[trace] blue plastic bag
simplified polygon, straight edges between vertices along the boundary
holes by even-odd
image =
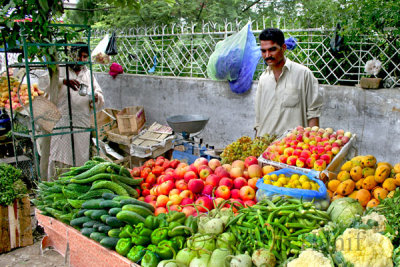
[[[274,174],[278,175],[283,174],[286,176],[290,176],[294,174],[302,175],[306,175],[309,179],[315,182],[319,185],[319,191],[312,190],[292,188],[280,187],[263,183],[264,182],[262,177],[257,181],[256,185],[258,189],[256,195],[257,202],[265,198],[272,198],[277,195],[280,195],[292,197],[309,201],[319,201],[317,200],[326,201],[329,206],[329,196],[325,185],[322,181],[317,178],[318,174],[312,171],[308,174],[295,170],[285,168],[280,170],[272,172],[268,175]],[[324,210],[326,205],[322,205],[325,207],[319,207]]]
[[[259,47],[257,46],[256,39],[250,29],[250,23],[248,23],[241,31],[217,43],[216,48],[212,55],[210,57],[207,67],[207,72],[209,77],[214,80],[225,80],[229,81],[231,90],[236,93],[243,93],[251,88],[254,73],[260,57],[261,55]]]

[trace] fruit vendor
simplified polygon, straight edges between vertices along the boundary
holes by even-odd
[[[90,127],[90,121],[92,112],[92,97],[87,95],[82,95],[81,88],[81,84],[86,85],[87,92],[91,92],[91,74],[86,65],[74,64],[68,67],[68,77],[66,74],[66,68],[62,67],[60,69],[59,80],[57,89],[55,93],[56,97],[54,101],[62,116],[54,127],[69,127],[68,88],[72,89],[70,92],[72,119],[73,127]],[[48,163],[48,177],[55,177],[60,174],[55,171],[66,169],[73,165],[71,138],[71,134],[64,134],[60,135],[52,135],[51,138]],[[90,136],[90,132],[73,133],[74,140],[75,162],[76,166],[80,166],[89,160]],[[74,58],[78,61],[87,62],[89,54],[88,47],[84,46],[71,49]],[[93,83],[95,95],[96,111],[103,106],[104,102],[102,91],[95,78],[93,76]],[[39,78],[39,87],[49,91],[50,85],[48,75]],[[46,144],[42,144],[42,148],[46,148]],[[60,131],[59,129],[52,132]],[[65,129],[60,130],[65,132]]]
[[[318,82],[311,71],[306,67],[290,60],[283,55],[287,49],[283,32],[275,28],[269,28],[262,31],[259,36],[261,53],[265,63],[268,66],[259,79],[255,102],[256,121],[254,127],[257,136],[262,136],[267,133],[270,134],[280,134],[299,125],[306,127],[319,126],[319,119],[323,98],[322,92],[319,91]]]

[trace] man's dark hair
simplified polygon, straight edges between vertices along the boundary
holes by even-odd
[[[285,42],[284,34],[280,29],[274,28],[268,28],[266,29],[265,29],[260,33],[259,38],[260,41],[272,41],[276,43],[280,46],[282,46]]]
[[[89,49],[87,45],[85,46],[74,46],[72,47],[72,51],[78,51],[78,56],[80,57],[82,54],[83,53],[89,54]],[[77,42],[74,44],[87,44],[84,42]]]

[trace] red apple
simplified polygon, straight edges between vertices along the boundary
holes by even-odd
[[[182,210],[183,214],[184,212],[186,216],[187,217],[191,215],[196,216],[197,214],[195,213],[197,213],[196,209],[192,206],[186,206],[188,207],[184,207]]]
[[[150,190],[148,189],[143,189],[142,192],[142,196],[146,197],[146,196],[150,195]]]
[[[134,167],[130,172],[131,176],[134,177],[139,177],[140,175],[140,168],[138,167]]]
[[[281,155],[279,158],[279,162],[284,163],[286,164],[288,156],[284,155]]]
[[[197,176],[198,172],[198,169],[194,164],[190,164],[186,169],[186,172],[191,171],[193,171]]]
[[[212,195],[214,186],[210,185],[205,185],[202,191],[203,196],[204,195],[208,195],[210,196]]]
[[[256,184],[259,178],[255,177],[256,178],[252,178],[248,180],[248,186],[253,187],[251,188],[256,189]]]
[[[167,209],[163,207],[157,207],[155,210],[154,215],[155,213],[155,217],[156,216],[162,213],[167,213]]]
[[[287,160],[287,164],[293,166],[297,165],[296,164],[297,158],[297,156],[292,156],[294,155],[290,156],[289,156]]]
[[[213,172],[211,168],[205,165],[203,165],[199,167],[199,177],[203,180],[204,180]]]
[[[320,156],[320,159],[325,161],[327,166],[331,161],[331,156],[328,154],[324,154]]]
[[[256,177],[260,178],[262,175],[262,168],[257,164],[253,164],[248,167],[249,177],[252,178]]]
[[[155,201],[157,198],[157,196],[153,195],[147,195],[146,197],[145,195],[145,200],[144,201],[148,203],[152,202],[150,201]]]
[[[297,159],[296,162],[296,166],[302,168],[305,166],[306,166],[306,160],[308,159],[301,157]]]
[[[203,180],[199,179],[193,179],[189,181],[188,185],[188,189],[194,193],[195,194],[202,192],[203,188],[204,188],[204,184]]]
[[[221,202],[225,201],[225,199],[221,198],[215,198],[214,201],[214,206],[215,208],[218,207]]]
[[[306,160],[306,164],[307,168],[311,168],[310,169],[314,167],[314,162],[317,160],[312,157],[311,157]]]
[[[183,198],[176,194],[174,195],[173,195],[169,197],[169,201],[167,203],[168,206],[175,205],[179,205],[181,203],[182,199]]]
[[[218,186],[219,183],[221,179],[220,177],[214,174],[212,174],[208,176],[205,181],[205,184],[208,185],[208,184],[214,186]]]
[[[194,199],[194,195],[192,191],[188,190],[184,190],[179,194],[183,199],[187,198]]]
[[[185,173],[183,177],[184,181],[187,183],[189,183],[190,180],[196,179],[198,178],[195,172],[191,171],[189,171]]]
[[[230,164],[223,164],[222,167],[229,173],[232,167]]]
[[[243,176],[245,179],[249,179],[250,178],[249,175],[248,170],[244,170],[246,171],[243,171]]]
[[[230,188],[228,186],[224,185],[220,185],[215,192],[215,196],[218,198],[229,199],[231,194],[230,192]]]
[[[308,150],[303,150],[300,155],[300,157],[307,159],[308,158],[311,156],[311,152]]]
[[[177,167],[175,170],[175,175],[177,179],[183,179],[186,172],[186,167],[180,167],[182,168]]]
[[[226,169],[221,166],[220,166],[216,168],[214,172],[214,174],[221,178],[225,177],[229,177],[229,173],[230,172],[226,171]]]
[[[180,179],[182,180],[177,180],[175,183],[175,187],[180,190],[185,190],[189,187],[188,186],[184,179]]]
[[[248,186],[245,186],[241,188],[239,194],[241,199],[245,201],[246,200],[253,200],[255,197],[255,191],[252,187]]]
[[[332,147],[332,149],[331,150],[334,155],[338,154],[340,152],[340,148],[338,147]]]
[[[175,187],[175,183],[174,182],[169,180],[170,181],[163,182],[160,186],[159,184],[159,188],[158,190],[159,194],[166,195],[168,195],[171,190]]]
[[[245,167],[248,168],[250,166],[255,164],[258,165],[258,159],[254,156],[250,156],[246,158],[245,161]]]
[[[181,206],[174,204],[175,205],[170,205],[169,208],[170,211],[175,211],[182,212],[183,208]]]
[[[294,151],[294,149],[290,147],[286,148],[285,147],[284,154],[284,155],[288,157],[292,155]]]
[[[314,170],[319,171],[323,171],[326,167],[326,162],[324,160],[320,159],[319,159],[315,161],[314,164]]]
[[[246,207],[250,207],[256,204],[257,203],[253,200],[248,200],[244,201],[244,206]]]
[[[197,205],[203,205],[197,207],[200,212],[205,212],[210,211],[213,207],[213,203],[210,197],[204,196],[200,197],[195,201],[196,206]],[[201,206],[203,206],[207,209],[205,209]]]
[[[181,202],[182,207],[183,206],[188,205],[194,203],[194,200],[190,198],[183,198]]]
[[[217,159],[213,158],[215,159],[211,159],[208,163],[208,166],[214,171],[217,167],[221,166],[221,162]]]
[[[219,186],[225,185],[226,186],[230,189],[233,187],[233,182],[231,178],[229,178],[225,177],[221,179],[219,183]]]
[[[233,169],[234,168],[237,167],[241,169],[243,171],[245,168],[245,164],[243,160],[236,160],[234,161],[233,161],[231,165]]]
[[[175,188],[173,189],[169,192],[169,197],[171,197],[173,195],[179,195],[180,193],[182,191],[176,188]]]
[[[208,167],[208,160],[206,158],[201,157],[197,158],[194,162],[193,164],[199,171],[199,167],[202,165],[207,165]]]
[[[229,173],[231,178],[233,178],[242,177],[243,175],[243,170],[239,167],[232,167]]]
[[[240,193],[239,195],[240,190],[238,189],[232,189],[231,192],[231,198],[235,199],[239,199],[240,197]]]
[[[159,207],[165,207],[167,203],[169,200],[168,196],[164,195],[160,195],[157,197],[156,206]]]
[[[233,181],[233,186],[235,189],[239,189],[244,186],[248,184],[246,179],[242,177],[237,177],[239,178],[235,178]]]

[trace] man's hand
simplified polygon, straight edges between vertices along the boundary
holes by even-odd
[[[79,89],[80,85],[80,83],[76,80],[75,79],[71,80],[64,79],[63,82],[63,84],[69,87],[75,91],[77,91]]]
[[[319,126],[319,119],[317,116],[316,118],[312,118],[308,120],[308,126],[311,127],[315,126]]]

